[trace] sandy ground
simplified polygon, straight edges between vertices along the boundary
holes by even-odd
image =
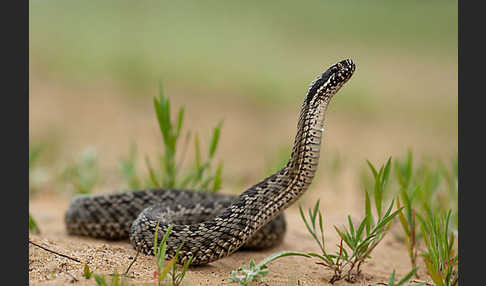
[[[64,228],[63,214],[69,203],[69,198],[53,194],[46,194],[30,201],[30,211],[36,214],[37,221],[42,231],[41,235],[30,235],[31,240],[50,249],[81,260],[82,264],[50,253],[29,244],[29,279],[31,285],[64,285],[72,283],[76,285],[95,285],[94,279],[87,280],[82,276],[83,263],[88,263],[91,269],[100,274],[109,274],[115,271],[124,272],[136,255],[136,251],[127,241],[113,242],[73,236],[68,236]],[[295,206],[286,211],[288,226],[288,231],[282,244],[275,248],[260,252],[248,251],[240,251],[228,257],[204,266],[189,269],[183,285],[236,285],[230,283],[228,278],[231,271],[243,265],[247,266],[250,259],[254,259],[258,262],[271,254],[285,250],[318,252],[318,247],[306,230]],[[267,285],[331,285],[327,282],[332,276],[332,272],[316,264],[317,260],[298,257],[286,257],[269,264],[270,274],[265,278]],[[376,250],[372,258],[363,267],[365,280],[362,285],[368,285],[377,282],[385,282],[394,268],[399,276],[406,274],[409,269],[409,263],[406,248],[390,234]],[[321,205],[321,211],[325,214],[326,240],[329,250],[334,249],[338,241],[337,235],[332,229],[332,225],[341,225],[347,213],[358,220],[361,216],[359,211],[350,212],[348,208],[351,197],[330,193],[327,197],[331,199]],[[153,276],[155,268],[154,257],[140,254],[129,271],[131,285],[155,285]],[[333,285],[347,285],[346,281],[338,281]]]
[[[31,84],[30,109],[30,137],[32,141],[54,142],[50,148],[50,164],[61,164],[88,146],[98,146],[102,156],[100,164],[103,170],[115,170],[120,157],[128,153],[131,140],[136,139],[141,155],[158,153],[160,149],[160,137],[153,112],[151,97],[157,90],[145,92],[151,96],[135,99],[123,93],[123,89],[106,84],[85,87],[65,88],[58,82],[50,83],[32,77]],[[447,157],[457,152],[457,130],[441,129],[426,121],[419,129],[407,119],[387,121],[346,113],[331,108],[327,120],[327,133],[318,177],[301,201],[305,208],[312,206],[316,199],[321,199],[321,210],[324,215],[328,251],[334,252],[339,239],[332,226],[344,224],[349,213],[356,221],[362,217],[363,194],[359,191],[357,166],[363,166],[366,158],[379,165],[390,155],[404,155],[409,146],[417,152]],[[225,159],[223,192],[238,193],[264,176],[266,163],[280,146],[289,146],[294,134],[299,107],[269,103],[259,105],[235,96],[217,98],[191,91],[174,89],[168,91],[176,106],[182,104],[186,105],[186,126],[195,126],[196,130],[207,133],[220,119],[225,118],[217,159]],[[47,187],[31,197],[29,207],[43,233],[29,236],[32,241],[85,262],[97,273],[106,274],[125,271],[137,253],[128,242],[111,242],[67,235],[62,218],[72,196],[67,192]],[[318,252],[318,247],[306,230],[298,212],[298,206],[294,205],[287,210],[288,231],[283,243],[276,248],[260,252],[243,251],[205,266],[190,268],[182,285],[237,285],[228,283],[230,272],[240,266],[247,266],[251,258],[259,261],[276,252],[287,250]],[[82,278],[83,264],[47,252],[29,244],[29,280],[31,285],[94,285],[95,281]],[[270,274],[266,277],[267,285],[328,285],[332,272],[316,264],[317,260],[300,257],[287,257],[269,264]],[[400,278],[411,269],[405,246],[390,233],[374,251],[372,257],[362,268],[366,280],[354,285],[370,285],[376,282],[386,282],[394,268]],[[155,263],[152,256],[140,255],[129,272],[131,285],[155,285],[154,278]],[[343,156],[346,167],[336,179],[328,180],[326,154],[338,151]],[[103,189],[95,192],[107,192],[117,188],[120,179],[113,179],[113,174],[107,171]],[[348,285],[346,281],[338,281],[333,285]],[[419,273],[424,279],[423,264]],[[192,94],[178,97],[174,94]]]

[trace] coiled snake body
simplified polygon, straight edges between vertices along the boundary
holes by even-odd
[[[283,239],[286,227],[283,211],[299,198],[307,189],[311,183],[317,169],[324,126],[325,113],[332,96],[350,79],[356,68],[352,60],[348,59],[339,62],[328,68],[325,72],[312,82],[302,106],[291,156],[287,164],[279,171],[251,187],[238,196],[168,189],[156,190],[146,190],[95,196],[79,196],[74,198],[65,215],[65,221],[68,233],[115,240],[129,238],[132,245],[147,254],[152,254],[155,229],[159,221],[159,241],[170,225],[174,227],[167,241],[167,257],[173,257],[178,247],[183,243],[179,256],[179,263],[183,263],[193,256],[192,265],[206,264],[229,255],[242,247],[257,248],[264,248],[276,245]]]

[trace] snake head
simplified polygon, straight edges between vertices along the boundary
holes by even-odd
[[[308,103],[312,102],[316,99],[324,100],[327,101],[350,79],[354,72],[356,67],[354,63],[351,59],[347,59],[339,62],[335,64],[330,67],[321,75],[314,80],[311,84],[307,94],[307,101]]]

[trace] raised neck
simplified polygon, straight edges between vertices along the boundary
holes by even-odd
[[[302,106],[297,127],[297,133],[295,137],[292,152],[288,163],[284,168],[291,180],[292,181],[302,182],[305,184],[298,185],[303,193],[308,187],[314,178],[319,162],[321,145],[324,131],[325,112],[326,112],[329,100],[322,100],[315,102],[309,102],[305,100]]]

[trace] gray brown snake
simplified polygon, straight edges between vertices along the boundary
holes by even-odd
[[[147,190],[92,196],[78,196],[73,199],[65,215],[65,221],[68,233],[114,240],[129,238],[132,245],[146,254],[152,254],[155,228],[160,219],[159,240],[172,224],[173,228],[167,242],[167,257],[172,258],[180,244],[184,243],[181,249],[178,263],[183,263],[193,256],[192,265],[206,264],[227,256],[242,247],[249,248],[265,248],[274,246],[281,242],[287,229],[283,211],[299,198],[309,187],[317,169],[327,107],[332,97],[351,77],[355,70],[355,65],[352,60],[348,59],[334,64],[312,82],[302,106],[291,156],[287,164],[280,170],[251,187],[238,196],[169,189]]]

